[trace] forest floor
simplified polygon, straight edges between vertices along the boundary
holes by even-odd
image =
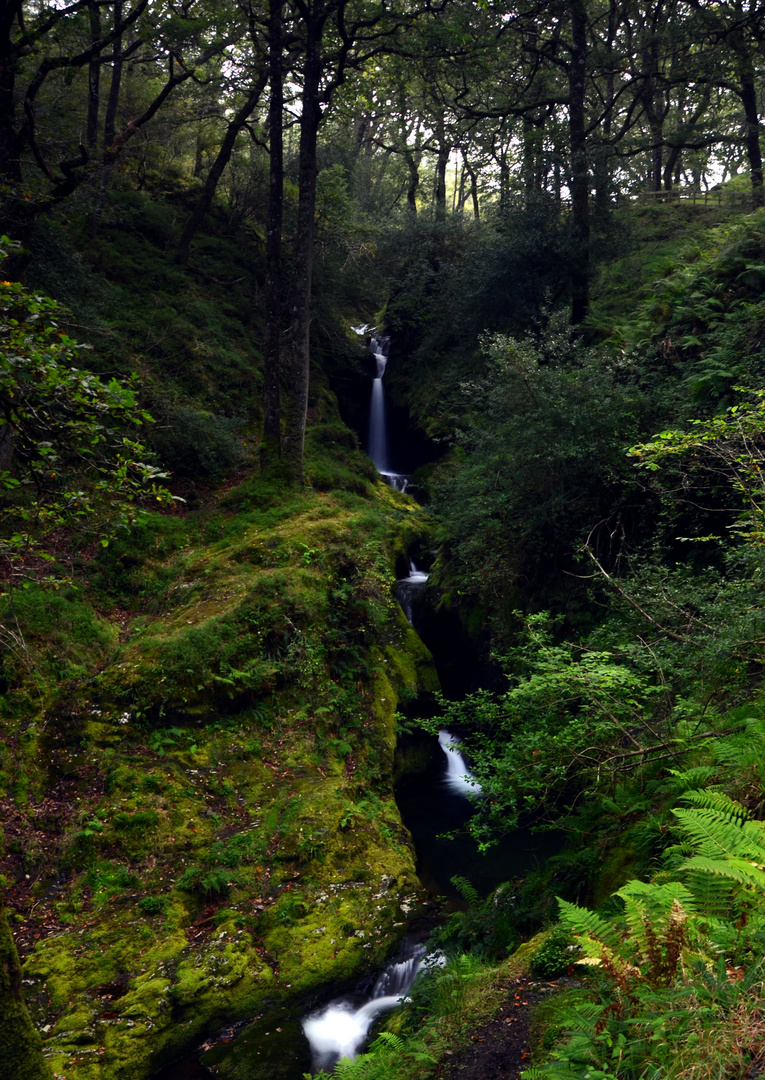
[[[553,984],[540,984],[527,978],[517,978],[506,983],[506,995],[493,1019],[477,1028],[468,1047],[451,1056],[442,1076],[442,1080],[518,1080],[522,1072],[529,1068],[532,1043],[532,1008],[557,987]]]

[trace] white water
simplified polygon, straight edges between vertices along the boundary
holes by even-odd
[[[384,390],[382,382],[387,362],[388,339],[373,336],[370,345],[371,351],[376,363],[376,377],[373,382],[370,410],[369,435],[369,454],[380,473],[389,473]]]
[[[447,771],[445,779],[445,784],[452,793],[464,795],[479,795],[481,791],[481,786],[470,771],[459,749],[460,741],[457,737],[442,729],[438,735],[438,741],[446,756],[447,762]]]
[[[425,572],[419,570],[414,562],[410,560],[410,574],[405,578],[397,580],[396,596],[410,625],[413,624],[413,617],[414,601],[428,580],[429,575]]]
[[[389,464],[387,427],[383,381],[388,359],[389,338],[373,335],[370,340],[370,348],[376,364],[376,376],[373,383],[370,407],[369,430],[369,454],[378,471],[388,484],[399,491],[405,491],[409,476],[391,471]],[[361,327],[352,328],[359,333]]]
[[[340,1057],[354,1058],[361,1048],[376,1018],[382,1013],[396,1007],[410,990],[419,970],[426,961],[423,947],[418,946],[411,954],[388,965],[376,982],[370,1000],[357,1008],[347,999],[338,999],[319,1012],[309,1015],[301,1023],[312,1050],[312,1072],[331,1071]],[[433,957],[433,963],[441,963],[441,957]]]

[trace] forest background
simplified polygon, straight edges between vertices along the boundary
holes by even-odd
[[[374,472],[361,453],[371,371],[352,324],[374,323],[392,337],[388,392],[412,489],[437,523],[395,527],[424,550],[438,540],[430,587],[481,671],[441,701],[440,714],[461,731],[485,792],[472,824],[481,845],[522,820],[566,832],[567,847],[529,882],[472,906],[444,933],[451,948],[496,960],[561,912],[568,929],[559,952],[578,942],[592,961],[587,983],[546,1023],[539,1068],[566,1076],[737,1075],[761,1059],[763,905],[762,504],[764,210],[760,123],[765,15],[757,3],[364,3],[348,0],[261,4],[77,0],[67,5],[4,3],[0,17],[0,228],[3,244],[0,464],[2,483],[4,792],[7,902],[23,924],[32,982],[40,944],[122,891],[156,919],[185,906],[236,911],[234,863],[205,864],[173,890],[142,870],[132,822],[99,808],[83,730],[67,742],[64,723],[105,702],[152,761],[198,753],[192,735],[226,695],[266,740],[274,736],[275,692],[313,694],[328,717],[324,750],[342,763],[368,752],[363,732],[346,722],[371,665],[360,635],[389,633],[382,611],[397,550],[387,515],[415,515],[406,502],[382,509]],[[273,524],[331,497],[338,533],[320,542],[299,531],[276,558],[308,570],[330,560],[352,506],[367,504],[368,542],[388,554],[367,564],[342,550],[328,610],[343,611],[334,648],[322,653],[312,600],[262,596],[257,658],[220,628],[164,661],[162,687],[116,672],[119,647],[154,671],[158,656],[139,643],[142,609],[167,617],[179,553],[211,546],[245,510],[267,538]],[[389,1041],[349,1070],[418,1070],[437,1022],[417,1004],[411,1045]],[[4,937],[18,1053],[30,1075],[47,1075],[23,1011],[11,946]],[[82,808],[40,815],[54,787],[46,760],[66,752]],[[60,889],[56,919],[30,930],[29,911]],[[52,1005],[59,1033],[88,1028],[63,1000]],[[31,825],[55,839],[49,852],[28,849]],[[236,856],[236,867],[265,861],[268,847]],[[364,612],[349,609],[363,577]],[[471,986],[486,970],[457,968]],[[606,905],[598,917],[575,905]]]

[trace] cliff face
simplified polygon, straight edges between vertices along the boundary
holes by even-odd
[[[232,490],[213,509],[180,518],[158,517],[130,538],[87,560],[88,586],[45,597],[33,587],[20,597],[16,611],[26,648],[13,654],[4,696],[2,787],[5,844],[0,868],[23,965],[24,991],[54,1073],[72,1080],[140,1080],[224,1022],[235,1022],[300,999],[322,984],[378,966],[403,931],[404,911],[417,892],[411,845],[391,796],[396,705],[436,683],[429,655],[393,599],[393,566],[409,545],[428,536],[429,522],[410,499],[364,480],[351,489],[283,495],[252,479]]]

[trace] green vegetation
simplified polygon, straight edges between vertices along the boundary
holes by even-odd
[[[433,934],[450,963],[421,981],[366,1054],[337,1075],[421,1080],[442,1074],[518,976],[576,981],[539,1011],[530,1079],[709,1080],[761,1070],[765,752],[763,557],[765,498],[765,222],[760,125],[763,19],[757,4],[561,4],[385,3],[357,0],[262,5],[144,0],[15,3],[0,22],[0,228],[5,281],[0,282],[0,1018],[0,1061],[10,1076],[142,1080],[225,1024],[256,1016],[281,1036],[266,1049],[259,1026],[206,1059],[225,1076],[269,1080],[298,1031],[294,1016],[328,984],[346,987],[384,962],[421,899],[412,848],[391,794],[396,740],[403,726],[457,731],[483,790],[468,828],[483,849],[519,825],[564,835],[561,851],[534,871],[483,896],[453,867],[463,904]],[[384,485],[362,449],[371,376],[362,323],[392,337],[385,383],[396,455],[417,465],[410,487],[429,509]],[[431,570],[422,632],[446,675],[464,674],[465,694],[441,694],[433,656],[393,600],[394,579],[413,555]]]

